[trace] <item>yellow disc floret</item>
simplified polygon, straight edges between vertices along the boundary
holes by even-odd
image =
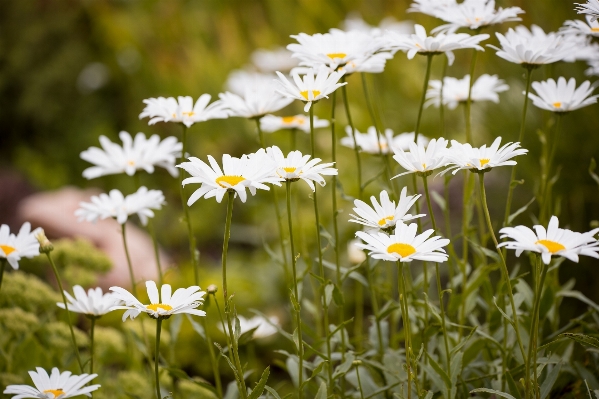
[[[58,388],[60,389],[52,389],[44,390],[43,393],[51,393],[55,396],[53,397],[56,398],[60,396],[60,395],[64,395],[65,393],[62,389]]]
[[[300,93],[306,100],[310,100],[309,97],[309,91],[301,91]],[[320,95],[320,91],[316,90],[312,90],[313,99]]]
[[[247,180],[243,177],[240,176],[224,175],[217,178],[216,179],[216,183],[220,185],[220,186],[224,188],[228,188],[236,185],[242,181]],[[228,184],[228,186],[223,184],[223,182]]]
[[[546,247],[549,251],[552,254],[562,250],[566,250],[565,246],[557,242],[549,240],[539,240],[534,243],[536,244],[540,244]]]
[[[16,250],[14,247],[6,245],[0,245],[0,249],[2,249],[2,250],[7,257],[9,255]]]
[[[378,225],[383,226],[388,222],[386,221],[392,221],[394,217],[395,216],[388,216],[378,221]]]
[[[327,56],[332,59],[339,58],[343,59],[344,58],[345,58],[347,54],[345,53],[331,53],[327,54]]]
[[[483,167],[490,162],[490,159],[486,158],[482,159],[480,159],[479,162],[480,162],[480,166]]]
[[[167,304],[152,304],[145,306],[149,309],[157,313],[159,308],[165,310],[165,311],[169,311],[172,310],[172,306],[171,306]]]
[[[415,248],[409,244],[401,243],[394,243],[387,248],[387,252],[390,253],[397,253],[402,258],[408,257],[416,252]]]

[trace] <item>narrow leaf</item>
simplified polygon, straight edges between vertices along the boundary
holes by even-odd
[[[484,388],[476,388],[478,389],[471,390],[470,393],[481,392],[489,393],[493,394],[509,399],[516,399],[515,397],[507,393],[496,390]]]
[[[547,376],[545,380],[541,386],[541,399],[547,398],[554,384],[557,379],[563,363],[558,363]]]
[[[597,338],[580,333],[563,333],[558,336],[561,337],[568,338],[573,340],[585,346],[591,346],[597,348],[599,348],[599,339],[597,339]]]
[[[268,366],[264,371],[259,381],[248,397],[248,399],[258,399],[262,394],[265,388],[270,372],[270,366]]]

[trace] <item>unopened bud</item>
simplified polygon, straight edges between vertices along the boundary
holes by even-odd
[[[52,252],[54,248],[52,244],[48,239],[45,234],[44,230],[41,228],[39,228],[34,231],[34,234],[40,245],[39,249],[41,253],[47,253]]]
[[[214,295],[218,291],[218,287],[214,284],[212,284],[208,286],[207,289],[208,294]]]

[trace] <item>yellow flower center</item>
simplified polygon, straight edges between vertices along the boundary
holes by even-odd
[[[394,216],[388,216],[378,221],[378,223],[380,226],[384,226],[387,222],[393,220]]]
[[[548,249],[550,253],[555,253],[562,250],[566,249],[564,245],[560,244],[560,243],[549,240],[539,240],[534,243],[536,244],[540,244],[544,246]]]
[[[415,253],[416,249],[412,246],[408,244],[400,243],[394,243],[387,248],[387,252],[390,253],[395,253],[399,254],[401,258],[404,258],[409,256]]]
[[[331,53],[327,54],[327,56],[332,59],[337,58],[345,58],[347,54],[345,53]]]
[[[182,115],[189,117],[191,117],[195,115],[195,112],[191,111],[185,111],[187,112],[182,112]]]
[[[300,93],[306,100],[310,100],[309,99],[308,91],[301,91]],[[312,90],[313,98],[316,98],[319,94],[320,96],[320,91],[316,90]]]
[[[16,250],[16,248],[6,245],[0,245],[0,249],[2,249],[2,250],[5,254],[7,256],[9,255]]]
[[[51,393],[55,396],[53,397],[56,398],[61,395],[65,394],[65,393],[62,389],[58,388],[60,389],[51,389],[45,390],[42,392],[47,393]]]
[[[295,172],[297,168],[293,167],[284,167],[282,168],[285,172],[289,173],[293,173]]]
[[[169,311],[173,309],[172,308],[170,305],[164,304],[152,304],[145,306],[149,309],[155,312],[157,312],[159,308],[165,310],[165,311]]]
[[[242,181],[247,180],[243,177],[239,176],[233,176],[223,175],[225,176],[221,176],[216,179],[216,183],[220,185],[220,186],[224,188],[228,188],[236,185]],[[229,186],[222,184],[222,182],[226,182]]]
[[[485,159],[481,159],[479,160],[481,168],[482,167],[483,167],[490,162],[490,159],[486,158]]]
[[[418,48],[422,48],[421,45],[420,45],[417,43],[415,43],[415,46]]]
[[[560,102],[554,102],[552,105],[556,108],[561,108],[562,103]]]
[[[591,31],[597,33],[595,32],[599,32],[599,27],[593,27],[592,26]]]
[[[295,122],[301,124],[303,123],[303,119],[298,118],[295,116],[284,116],[286,117],[282,117],[282,120],[283,124],[291,124]]]
[[[426,169],[427,167],[426,163],[423,163],[422,165],[423,169]]]
[[[136,163],[132,160],[130,160],[126,163],[130,166],[134,166],[135,164]]]

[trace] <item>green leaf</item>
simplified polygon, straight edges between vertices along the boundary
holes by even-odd
[[[426,353],[431,365],[436,372],[442,379],[445,384],[445,385],[448,389],[451,385],[450,377],[449,377],[444,369],[427,353]]]
[[[206,339],[206,337],[205,332],[203,326],[198,323],[192,319],[192,317],[188,314],[186,314],[187,318],[191,324],[194,331],[200,335],[205,341]]]
[[[535,201],[535,197],[533,197],[529,202],[522,207],[517,210],[508,217],[508,225],[511,224],[514,219],[519,215],[526,211],[529,206]]]
[[[541,386],[541,399],[547,398],[554,384],[557,379],[563,363],[558,363],[552,370],[548,375],[544,381]]]
[[[265,389],[272,395],[273,395],[275,399],[281,399],[280,395],[274,389],[267,385],[265,385]]]
[[[506,374],[508,386],[509,386],[510,390],[514,395],[516,399],[522,399],[522,396],[520,392],[519,388],[514,379],[510,371],[509,370]]]
[[[234,366],[229,357],[225,354],[223,349],[218,343],[214,342],[214,344],[219,350],[221,354],[221,356],[225,358],[230,367],[234,374],[236,379],[239,381],[239,376],[237,372],[237,368]]]
[[[591,158],[591,160],[588,171],[593,180],[599,185],[599,176],[595,173],[594,172],[596,168],[597,165],[595,159],[593,158]]]
[[[268,366],[264,371],[259,381],[248,397],[248,399],[258,399],[262,394],[265,388],[270,372],[270,366]]]
[[[591,346],[597,348],[599,348],[599,339],[597,339],[597,338],[580,333],[563,333],[558,336],[561,337],[568,338],[573,340],[585,346]]]
[[[354,358],[355,360],[354,355],[350,352],[346,354],[346,361],[336,367],[332,377],[333,377],[333,380],[337,379],[337,378],[346,374],[352,366],[353,364]]]
[[[260,327],[258,326],[256,327],[251,329],[241,334],[238,340],[238,344],[240,345],[244,345],[251,341],[253,339],[253,335],[255,331]]]
[[[489,393],[493,394],[509,399],[516,399],[515,397],[507,393],[491,389],[483,388],[476,388],[478,389],[471,390],[470,393],[481,392]]]
[[[241,328],[239,319],[237,316],[236,311],[234,314],[234,337],[237,342],[238,342],[241,335]]]
[[[435,203],[439,206],[441,210],[445,211],[446,207],[446,202],[444,198],[437,192],[433,190],[430,191],[430,192],[433,199]]]
[[[579,300],[594,308],[595,310],[599,312],[599,305],[598,305],[578,291],[561,291],[556,294],[556,296],[562,296],[574,298]]]
[[[309,273],[310,275],[311,276],[317,280],[320,284],[324,285],[325,283],[325,279],[318,275],[310,271]]]
[[[514,326],[514,322],[513,321],[498,305],[496,301],[496,297],[493,297],[493,303],[494,303],[496,307],[503,316],[510,324],[510,325]]]
[[[327,387],[325,382],[323,381],[320,386],[318,391],[314,399],[327,399]]]
[[[344,302],[344,300],[343,295],[341,291],[337,286],[338,285],[334,285],[333,292],[333,299],[335,304],[340,307],[343,306]]]
[[[385,318],[394,311],[398,309],[399,309],[399,305],[393,301],[389,299],[385,304],[379,311],[379,312],[376,316],[377,320],[382,320]]]
[[[334,287],[335,286],[331,283],[330,283],[325,286],[325,302],[327,307],[329,306],[332,298]]]

